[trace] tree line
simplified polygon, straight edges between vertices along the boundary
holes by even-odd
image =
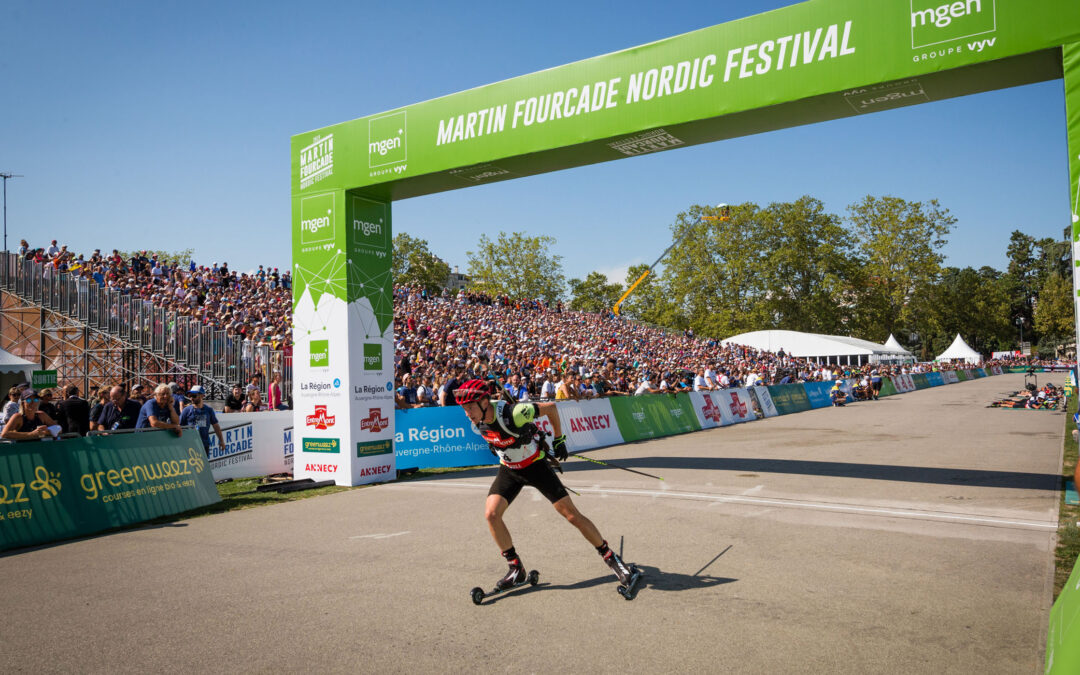
[[[1074,341],[1069,242],[1013,232],[1007,245],[1007,269],[945,267],[941,251],[956,220],[936,199],[925,202],[869,195],[846,208],[846,217],[827,212],[822,202],[810,196],[761,206],[751,202],[730,206],[729,219],[712,219],[720,214],[712,207],[696,205],[677,215],[671,228],[673,247],[660,270],[649,276],[620,307],[624,316],[664,327],[719,338],[753,330],[778,329],[852,336],[883,343],[891,333],[921,358],[931,359],[946,348],[958,332],[979,352],[1016,349],[1022,335],[1040,354],[1053,355],[1056,346]],[[493,294],[568,301],[571,309],[606,313],[648,265],[631,266],[623,283],[614,283],[598,271],[566,281],[553,237],[502,232],[494,240],[484,234],[467,257],[471,288]],[[428,250],[427,242],[402,233],[394,237],[394,282],[440,290],[450,269]]]

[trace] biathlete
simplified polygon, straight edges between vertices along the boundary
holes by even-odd
[[[624,564],[619,555],[611,550],[592,521],[579,512],[547,459],[547,453],[551,452],[556,460],[566,460],[568,456],[565,436],[562,432],[554,403],[511,403],[501,400],[491,402],[489,385],[480,379],[470,379],[454,392],[455,401],[460,404],[479,433],[484,437],[493,453],[499,457],[500,466],[485,503],[485,516],[491,533],[509,567],[507,574],[496,583],[496,590],[503,590],[524,583],[528,577],[503,519],[504,512],[526,485],[536,488],[551,502],[556,511],[574,525],[597,551],[624,587],[633,585],[640,573]],[[534,421],[546,415],[551,423],[555,437],[549,449],[540,430]]]

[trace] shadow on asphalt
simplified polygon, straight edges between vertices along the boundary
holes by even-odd
[[[0,559],[34,551],[50,549],[78,542],[107,537],[123,531],[137,531],[153,529],[187,527],[187,523],[167,522],[163,523],[138,524],[114,528],[89,535],[59,540],[42,544],[7,550],[0,553]]]
[[[645,573],[634,593],[636,598],[643,590],[669,591],[684,591],[701,590],[737,581],[733,578],[691,575],[663,571],[656,567],[640,564],[636,564]],[[558,584],[542,581],[535,586],[526,586],[486,599],[482,604],[493,604],[502,600],[543,591],[576,591],[603,585],[610,585],[614,593],[618,583],[610,573],[595,578],[583,580],[570,584]]]
[[[1061,488],[1061,475],[1052,474],[949,468],[780,459],[664,456],[617,459],[617,463],[628,468],[643,470],[683,469],[839,477],[902,482],[1057,491]],[[496,467],[486,467],[433,475],[416,476],[415,480],[431,480],[494,477]],[[573,457],[562,465],[567,476],[587,471],[606,470],[610,468],[585,462],[574,462]]]

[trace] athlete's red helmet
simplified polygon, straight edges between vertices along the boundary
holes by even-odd
[[[472,379],[467,381],[454,391],[455,401],[460,405],[478,401],[482,399],[486,399],[490,397],[490,390],[489,386],[485,381],[478,379]]]

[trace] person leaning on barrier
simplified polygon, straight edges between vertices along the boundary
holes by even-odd
[[[153,398],[149,400],[141,407],[135,428],[139,429],[152,428],[173,430],[177,436],[182,436],[182,431],[178,414],[174,406],[174,394],[169,384],[160,384],[155,389]]]
[[[50,436],[50,427],[55,427],[58,434],[59,430],[53,418],[38,409],[41,399],[36,390],[28,388],[22,391],[20,395],[20,409],[6,423],[0,437],[9,440],[38,440]]]
[[[134,429],[138,420],[141,408],[139,403],[128,398],[126,390],[123,386],[113,386],[109,393],[110,400],[103,408],[97,420],[98,430],[109,431],[127,429]]]
[[[89,430],[90,414],[90,407],[87,401],[79,397],[79,388],[75,385],[69,385],[64,389],[65,399],[57,404],[58,414],[57,422],[61,425],[64,433],[76,433],[84,437]]]
[[[39,405],[39,410],[55,420],[60,416],[54,402],[55,395],[53,389],[49,388],[45,388],[38,392],[41,402]]]

